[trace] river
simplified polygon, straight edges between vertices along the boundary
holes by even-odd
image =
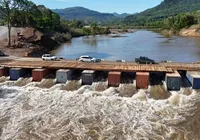
[[[167,92],[165,83],[161,86],[151,86],[146,90],[137,90],[135,86],[135,81],[131,84],[122,84],[118,87],[108,87],[108,81],[103,81],[95,82],[90,86],[87,85],[81,86],[81,80],[69,81],[64,84],[56,84],[55,79],[49,77],[39,82],[32,82],[32,77],[21,78],[16,81],[10,81],[8,77],[0,77],[0,140],[199,140],[200,136],[200,91],[196,91],[189,88],[183,88],[179,91]],[[80,55],[88,54],[110,60],[120,59],[131,60],[141,55],[148,56],[158,61],[164,59],[183,61],[196,61],[199,59],[198,52],[198,39],[192,38],[186,38],[175,36],[167,38],[158,33],[150,31],[139,31],[132,34],[125,34],[126,37],[114,38],[107,36],[83,37],[73,39],[71,43],[64,44],[57,49],[57,54],[66,58],[74,59]]]
[[[164,60],[168,60],[176,62],[194,62],[200,60],[200,39],[198,38],[174,36],[167,37],[159,33],[151,31],[143,30],[139,30],[133,33],[122,34],[121,37],[112,37],[112,35],[99,35],[95,36],[83,37],[73,38],[71,42],[63,44],[55,50],[52,53],[58,56],[61,56],[67,59],[75,59],[83,55],[90,55],[97,58],[101,58],[107,60],[113,60],[111,61],[119,60],[134,61],[136,57],[142,56],[146,56],[158,62]]]

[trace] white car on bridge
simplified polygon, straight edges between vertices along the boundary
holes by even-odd
[[[87,55],[83,55],[85,56],[80,56],[80,58],[78,60],[82,62],[97,62],[97,59]]]
[[[44,54],[43,56],[42,54],[42,59],[45,60],[57,60],[57,57],[50,54]]]

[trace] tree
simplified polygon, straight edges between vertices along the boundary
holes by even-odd
[[[91,33],[90,29],[86,27],[83,27],[82,29],[82,33],[85,35],[89,36]]]
[[[21,11],[20,11],[22,15],[21,18],[23,18],[22,21],[24,21],[25,25],[24,26],[34,27],[36,26],[36,22],[35,20],[36,18],[40,18],[41,17],[41,13],[37,7],[33,2],[29,1],[24,1],[21,6]]]
[[[69,25],[69,21],[64,20],[66,19],[61,19],[60,24],[60,31],[65,33],[70,32],[71,32]]]
[[[92,34],[95,35],[97,31],[97,25],[94,21],[93,24],[92,22],[90,26]]]
[[[27,0],[0,0],[0,13],[2,18],[5,19],[6,23],[7,21],[8,31],[8,46],[11,46],[11,32],[12,24],[11,24],[13,19],[14,19],[16,12],[16,11],[20,11],[22,8],[22,6],[21,5]]]
[[[11,25],[16,26],[25,27],[29,26],[27,27],[36,27],[37,23],[37,19],[40,18],[42,18],[41,13],[38,9],[36,5],[33,2],[29,1],[24,1],[21,5],[21,6],[20,10],[16,10],[15,13],[15,15],[11,22]]]
[[[41,13],[42,17],[38,20],[39,25],[38,23],[39,27],[38,25],[39,28],[48,29],[55,29],[59,28],[60,24],[60,19],[59,15],[53,12],[49,9],[47,8],[43,5],[39,5],[38,8]]]
[[[52,13],[52,29],[58,29],[61,23],[60,22],[60,18],[58,14],[54,13]]]
[[[77,28],[81,29],[84,25],[84,22],[80,20],[73,19],[70,23],[70,27],[73,28]]]

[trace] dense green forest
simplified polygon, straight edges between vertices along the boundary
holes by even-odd
[[[200,0],[164,0],[161,4],[153,8],[149,9],[148,9],[140,13],[134,15],[128,16],[124,19],[123,23],[124,25],[141,26],[145,26],[149,24],[150,23],[157,21],[159,24],[159,21],[163,21],[165,19],[169,17],[179,15],[177,14],[191,12],[200,10]]]

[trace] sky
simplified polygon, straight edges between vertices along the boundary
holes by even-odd
[[[119,1],[115,0],[32,0],[35,4],[40,5],[45,5],[45,7],[47,7],[51,9],[61,9],[71,7],[79,6],[87,8],[91,10],[93,10],[105,13],[111,13],[116,12],[121,14],[122,13],[129,13],[131,14],[143,11],[149,8],[151,8],[161,3],[164,0],[117,0]]]

